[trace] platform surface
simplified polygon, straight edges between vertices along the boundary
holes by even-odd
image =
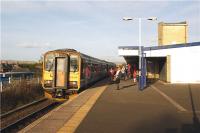
[[[71,125],[67,125],[67,131],[65,130],[64,132],[74,132],[80,123],[84,118],[95,103],[102,92],[106,89],[108,81],[106,80],[102,80],[89,88],[86,90],[75,96],[72,96],[69,101],[66,102],[60,106],[51,111],[50,112],[39,119],[35,121],[20,131],[18,132],[23,133],[25,132],[30,133],[51,133],[62,132],[63,127],[64,127],[69,121]],[[74,119],[76,115],[77,118],[78,116],[78,119]],[[76,114],[81,111],[83,111],[77,115]]]
[[[93,107],[87,116],[79,126],[76,130],[76,133],[140,133],[190,133],[195,132],[193,122],[193,117],[192,110],[191,101],[189,93],[189,88],[187,84],[178,85],[176,84],[164,84],[161,82],[157,82],[153,84],[154,89],[151,86],[142,91],[139,91],[137,85],[135,85],[130,81],[122,81],[120,84],[120,90],[116,90],[116,85],[110,85],[104,92]],[[193,102],[198,119],[200,119],[200,85],[190,85],[191,91],[192,89]],[[164,93],[164,96],[159,93]]]
[[[159,81],[152,84],[143,91],[138,90],[138,86],[131,80],[121,81],[120,86],[120,90],[116,90],[116,84],[105,84],[105,81],[97,84],[95,87],[92,87],[67,103],[56,109],[45,117],[37,122],[37,121],[22,131],[22,132],[39,133],[37,132],[46,133],[68,133],[72,132],[81,133],[193,133],[198,127],[200,116],[200,85],[190,84],[192,85],[184,84],[165,84]],[[195,115],[196,121],[194,122],[193,118]],[[195,109],[196,115],[192,114]]]

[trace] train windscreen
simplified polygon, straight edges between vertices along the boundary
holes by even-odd
[[[71,55],[70,58],[70,72],[77,72],[78,70],[78,56],[76,55]]]
[[[54,68],[54,54],[52,53],[48,54],[45,56],[45,70],[50,71],[52,71]]]

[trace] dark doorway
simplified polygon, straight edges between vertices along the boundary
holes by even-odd
[[[155,81],[159,79],[165,81],[167,81],[167,66],[166,57],[147,57],[147,79],[150,83],[151,82]]]

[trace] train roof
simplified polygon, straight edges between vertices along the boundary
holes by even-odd
[[[55,51],[60,52],[58,51],[63,52],[73,52],[78,53],[81,57],[86,59],[95,61],[96,62],[101,62],[102,64],[102,62],[106,64],[107,63],[115,65],[114,63],[99,59],[88,55],[82,53],[74,49],[71,49],[66,48],[62,49],[58,49],[51,51],[48,52],[57,52]]]
[[[114,63],[103,60],[90,56],[82,53],[80,53],[80,55],[81,57],[89,60],[94,60],[92,61],[102,63],[109,64],[107,63],[115,65]]]
[[[57,49],[52,51],[57,51],[70,52],[79,52],[74,49],[71,49],[65,48],[63,49]]]

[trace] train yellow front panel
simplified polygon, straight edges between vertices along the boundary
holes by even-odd
[[[43,79],[46,80],[53,80],[53,72],[51,71],[44,71],[43,75]]]
[[[78,81],[78,76],[79,76],[78,72],[70,72],[70,81]]]
[[[79,72],[70,72],[69,77],[69,82],[76,82],[79,89],[80,84],[79,86]]]

